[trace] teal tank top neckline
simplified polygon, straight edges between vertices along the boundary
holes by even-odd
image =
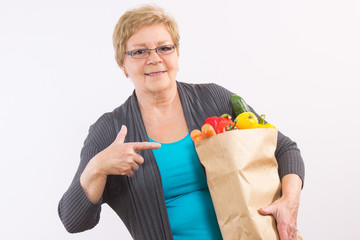
[[[148,137],[150,142],[154,142],[162,144],[166,144],[170,145],[171,144],[175,144],[180,143],[187,140],[190,136],[190,132],[188,132],[186,136],[179,140],[174,142],[169,143],[165,143],[159,142],[155,140],[153,140],[149,135]]]

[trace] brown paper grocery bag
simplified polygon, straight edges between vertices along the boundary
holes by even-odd
[[[271,216],[265,216],[259,213],[258,209],[266,206],[270,204],[280,197],[281,186],[278,173],[278,166],[274,155],[277,143],[277,129],[260,129],[235,130],[219,134],[204,140],[196,144],[196,150],[201,162],[205,168],[207,181],[221,231],[224,240],[234,240],[238,239],[245,240],[266,240],[279,239],[276,227],[275,219]]]

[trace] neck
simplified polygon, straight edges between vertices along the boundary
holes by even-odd
[[[142,112],[146,111],[147,112],[156,110],[159,111],[163,111],[168,109],[172,107],[176,102],[179,98],[177,90],[177,85],[175,84],[171,84],[173,85],[169,88],[163,91],[153,92],[141,93],[139,92],[135,89],[136,94],[138,99],[139,105]]]

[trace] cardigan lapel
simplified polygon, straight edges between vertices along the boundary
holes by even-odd
[[[145,160],[141,167],[134,176],[127,180],[133,205],[135,216],[137,220],[137,228],[140,228],[146,239],[173,239],[165,202],[160,173],[159,169],[152,151],[150,149],[139,152]],[[177,82],[177,87],[187,124],[190,131],[199,127],[207,116],[208,110],[204,109],[203,96],[198,95],[198,89],[194,89],[193,85]],[[127,125],[129,134],[126,137],[125,142],[145,142],[149,141],[145,126],[143,120],[135,91],[134,90],[132,96],[128,99],[127,103],[122,106],[122,113],[126,116],[124,125]]]

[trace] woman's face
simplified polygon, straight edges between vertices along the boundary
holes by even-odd
[[[155,50],[151,50],[149,58],[137,59],[133,59],[132,56],[125,55],[124,61],[122,69],[126,75],[127,75],[132,79],[137,92],[148,93],[154,93],[168,89],[175,84],[176,77],[178,69],[178,50],[168,55],[159,56]],[[171,44],[173,44],[172,38],[164,25],[160,24],[145,26],[129,38],[126,45],[126,51],[130,51],[140,49],[153,49],[160,46]]]

